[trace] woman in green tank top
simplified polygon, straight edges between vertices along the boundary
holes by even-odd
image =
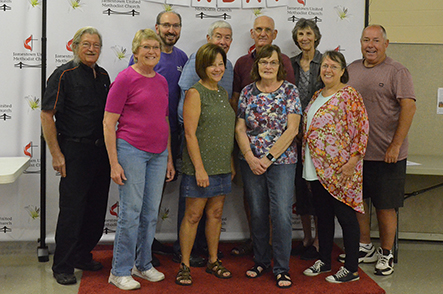
[[[206,213],[206,234],[209,256],[206,272],[212,274],[221,279],[226,279],[232,276],[231,272],[223,266],[217,255],[221,226],[221,220],[225,195],[231,192],[231,181],[234,174],[232,159],[232,153],[234,141],[235,114],[229,103],[227,91],[218,85],[225,71],[226,59],[226,54],[222,48],[216,45],[207,43],[198,50],[196,57],[196,71],[201,79],[192,87],[188,91],[185,98],[183,116],[186,142],[183,153],[181,192],[186,199],[186,208],[179,235],[182,258],[180,268],[176,278],[176,283],[180,285],[192,285],[192,279],[190,273],[190,256],[194,242],[198,224],[203,214]]]

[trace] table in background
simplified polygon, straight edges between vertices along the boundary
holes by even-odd
[[[30,163],[30,157],[0,157],[0,184],[9,184],[15,182],[16,179],[29,167]]]

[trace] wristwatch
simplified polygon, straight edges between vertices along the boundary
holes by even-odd
[[[274,162],[278,159],[274,158],[274,156],[272,154],[268,153],[266,155],[267,159],[268,159],[272,162]]]

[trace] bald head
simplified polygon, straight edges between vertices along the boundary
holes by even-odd
[[[251,37],[255,42],[256,51],[257,50],[261,49],[263,46],[272,44],[273,40],[277,37],[277,30],[275,29],[275,25],[274,21],[271,17],[265,16],[260,16],[255,19],[253,27],[250,31]]]

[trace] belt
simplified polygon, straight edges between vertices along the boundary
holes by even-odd
[[[59,135],[60,138],[67,141],[79,143],[83,144],[92,145],[99,147],[103,147],[105,145],[104,140],[103,138],[95,139],[97,140],[87,138],[69,137],[61,135]]]

